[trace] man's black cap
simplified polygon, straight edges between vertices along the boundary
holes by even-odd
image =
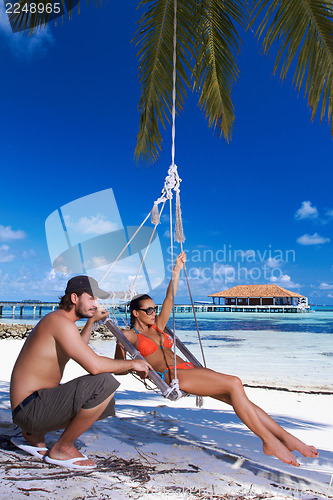
[[[77,276],[72,278],[68,281],[66,289],[64,294],[71,293],[76,293],[82,291],[87,293],[93,296],[98,298],[105,299],[109,297],[110,293],[107,292],[99,288],[97,281],[93,278],[85,275]]]

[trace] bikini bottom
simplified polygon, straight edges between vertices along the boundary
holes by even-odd
[[[190,362],[183,362],[178,365],[176,365],[176,368],[179,369],[193,369],[194,367],[194,365]],[[164,372],[157,372],[164,381],[165,381],[165,376],[168,371],[174,368],[174,366],[172,366],[165,369]]]

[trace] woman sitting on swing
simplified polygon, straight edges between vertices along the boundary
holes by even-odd
[[[285,463],[296,466],[300,465],[291,451],[297,450],[306,457],[317,457],[318,453],[315,447],[307,445],[286,431],[260,408],[251,402],[247,397],[241,381],[238,377],[224,374],[202,367],[196,367],[177,356],[177,375],[180,389],[190,394],[201,396],[209,396],[233,406],[235,412],[248,428],[252,431],[262,440],[264,453],[268,455],[274,455]],[[172,280],[171,280],[159,315],[156,315],[156,306],[149,295],[141,295],[136,297],[130,302],[131,320],[131,329],[123,331],[124,335],[139,351],[169,385],[174,376],[174,354],[171,348],[173,344],[172,338],[163,332],[172,310]],[[177,289],[180,272],[186,260],[186,255],[183,251],[177,258],[173,272],[174,295]],[[115,358],[124,358],[125,352],[118,343]]]

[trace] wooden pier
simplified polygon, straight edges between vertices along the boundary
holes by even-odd
[[[0,301],[0,317],[2,317],[4,308],[7,307],[12,309],[12,315],[14,318],[16,308],[20,308],[20,316],[24,316],[23,315],[24,308],[32,308],[34,318],[36,315],[36,310],[39,317],[42,317],[42,308],[50,308],[53,312],[58,306],[58,302],[52,302],[30,301]]]
[[[305,307],[304,306],[288,305],[279,306],[275,305],[261,306],[245,306],[205,304],[195,304],[194,307],[195,312],[222,312],[231,313],[235,312],[256,313],[300,313],[309,312],[310,308],[309,306]],[[175,313],[192,313],[192,305],[183,304],[181,305],[175,305]],[[162,305],[158,305],[158,313],[160,310]]]
[[[210,304],[194,304],[194,311],[200,313],[208,313],[212,312],[229,313],[239,312],[248,313],[300,313],[309,312],[310,308],[308,307],[292,305],[286,305],[250,306]],[[58,307],[58,302],[21,301],[0,301],[0,318],[2,317],[4,308],[11,308],[12,312],[12,317],[14,317],[16,309],[19,308],[21,317],[23,316],[24,308],[32,308],[32,314],[34,318],[36,316],[41,317],[43,308],[47,308],[53,311]],[[192,313],[192,306],[188,304],[175,304],[175,313]],[[120,306],[119,310],[124,312],[129,310],[127,306]],[[157,307],[159,313],[161,309],[161,303]]]

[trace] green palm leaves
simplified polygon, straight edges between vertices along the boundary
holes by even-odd
[[[199,93],[199,104],[205,111],[209,126],[215,127],[219,133],[229,139],[234,119],[234,110],[231,99],[231,91],[238,74],[235,55],[239,50],[237,32],[233,23],[243,24],[244,15],[237,3],[231,0],[178,0],[177,5],[177,99],[176,108],[181,111],[187,88],[197,89]],[[172,105],[172,77],[174,0],[147,0],[140,3],[147,9],[141,18],[135,40],[140,47],[138,54],[139,60],[139,75],[141,87],[140,114],[140,125],[135,154],[136,158],[154,161],[162,147],[160,127],[165,125],[165,119],[169,117]]]
[[[274,72],[281,66],[280,78],[284,79],[289,71],[294,71],[293,83],[299,91],[303,88],[314,118],[320,105],[322,119],[327,112],[328,120],[332,125],[333,57],[333,1],[303,0],[254,0],[249,21],[247,14],[247,1],[219,0],[178,0],[181,12],[178,21],[177,39],[179,43],[177,54],[178,60],[177,71],[181,89],[176,109],[181,110],[186,87],[199,91],[199,106],[204,110],[209,126],[214,128],[229,141],[234,121],[234,111],[231,94],[238,75],[236,59],[240,44],[240,32],[245,25],[258,25],[257,35],[262,41],[264,51],[277,50]],[[160,40],[171,36],[173,7],[173,0],[147,0],[143,3],[151,14],[149,18],[144,13],[136,38],[140,48],[139,54],[140,60],[139,74],[142,92],[139,108],[141,114],[140,125],[135,154],[137,159],[155,160],[161,147],[160,127],[165,123],[159,116],[169,117],[171,107],[171,69],[163,62],[172,60],[172,42],[168,42],[162,47]],[[169,16],[166,25],[161,22],[162,12]],[[162,61],[163,78],[157,73]],[[155,34],[158,29],[159,33],[158,41]]]
[[[274,44],[278,42],[278,51],[275,63],[274,72],[281,66],[280,76],[283,80],[290,69],[294,70],[293,82],[299,91],[304,87],[304,93],[312,110],[312,118],[315,117],[318,107],[321,101],[321,120],[327,109],[328,121],[332,123],[333,57],[333,1],[303,0],[283,0],[265,1],[261,0],[255,3],[253,11],[253,20],[263,17],[257,32],[259,38],[263,36],[263,48],[267,52]]]
[[[217,129],[218,133],[229,140],[234,120],[234,109],[231,99],[231,92],[238,75],[238,71],[235,56],[239,51],[239,38],[234,23],[242,26],[245,18],[243,11],[236,2],[220,0],[210,1],[202,1],[201,21],[197,31],[197,50],[194,55],[195,65],[193,73],[194,81],[193,88],[197,88],[199,92],[199,105],[204,109],[209,125]]]
[[[277,52],[274,73],[280,67],[282,80],[291,70],[294,74],[293,83],[299,91],[303,89],[314,118],[319,108],[322,119],[327,112],[328,121],[332,123],[333,57],[333,0],[253,0],[248,14],[249,0],[177,0],[177,112],[181,110],[189,90],[198,92],[200,106],[204,111],[209,126],[215,128],[218,134],[230,140],[234,120],[234,109],[231,96],[233,87],[238,77],[237,59],[243,28],[252,25],[257,25],[257,36],[262,42],[264,51],[273,50]],[[174,0],[141,0],[140,7],[144,9],[135,38],[138,49],[139,73],[141,96],[139,104],[140,122],[135,155],[138,160],[155,161],[162,148],[161,131],[170,120],[172,104],[173,42]],[[48,13],[27,16],[23,13],[16,19],[21,29],[39,27],[48,21]],[[19,0],[23,5],[26,0]],[[40,0],[46,4],[48,0]]]
[[[161,124],[165,128],[165,119],[169,120],[169,114],[172,108],[173,58],[174,10],[174,0],[159,0],[155,1],[145,0],[140,4],[145,6],[146,10],[140,21],[135,40],[140,47],[138,54],[139,62],[139,75],[141,87],[141,97],[139,105],[140,115],[140,125],[135,153],[138,159],[142,157],[154,162],[163,145],[160,131]],[[192,29],[191,22],[192,14],[188,7],[188,2],[180,2],[177,11],[178,24],[177,35],[177,98],[176,103],[177,109],[182,109],[182,105],[186,96],[186,89],[189,85],[190,66],[188,61],[190,56],[188,49]]]

